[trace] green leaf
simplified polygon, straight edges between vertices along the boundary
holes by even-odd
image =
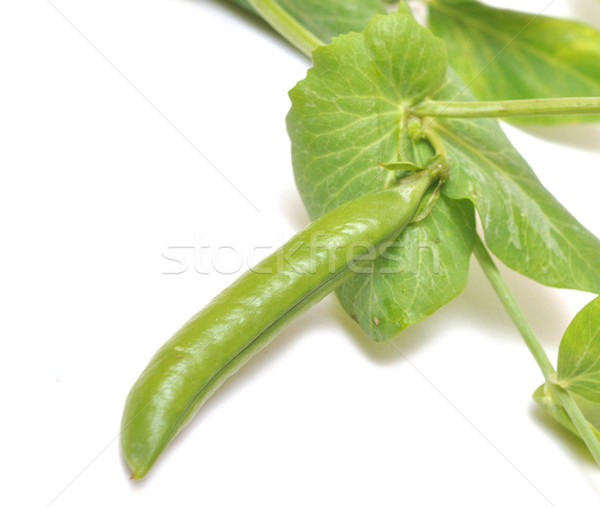
[[[408,326],[418,323],[460,294],[466,284],[475,231],[474,215],[472,205],[466,201],[458,201],[441,197],[425,220],[408,226],[400,237],[373,264],[367,273],[357,274],[337,291],[338,298],[345,309],[361,326],[373,341],[385,341],[395,336]]]
[[[335,38],[332,44],[317,49],[313,54],[314,66],[290,93],[292,107],[287,118],[287,125],[292,144],[292,153],[296,182],[309,214],[313,219],[345,202],[365,193],[375,191],[394,180],[394,172],[383,169],[378,163],[396,162],[403,150],[407,106],[434,92],[443,82],[447,65],[444,43],[406,15],[391,14],[387,16],[376,16],[361,33],[353,33]]]
[[[533,394],[533,399],[551,415],[554,419],[575,435],[581,439],[581,436],[571,420],[569,416],[560,403],[552,393],[551,389],[547,388],[546,384],[542,384]],[[600,442],[600,433],[597,428],[600,421],[600,404],[587,402],[576,397],[573,397],[586,418],[592,430],[596,437]]]
[[[278,4],[295,19],[316,36],[328,44],[333,36],[351,31],[360,31],[374,15],[386,13],[385,2],[380,0],[276,0]],[[247,0],[232,0],[248,10],[254,12]]]
[[[342,36],[314,52],[314,66],[307,75],[290,93],[292,105],[287,121],[290,136],[296,181],[301,195],[311,217],[315,218],[344,202],[393,183],[398,174],[377,164],[406,160],[420,166],[434,154],[427,143],[421,141],[416,149],[408,140],[406,108],[434,92],[444,80],[447,62],[443,43],[408,16],[400,14],[375,17],[362,33]],[[404,328],[421,320],[460,293],[466,284],[470,256],[474,239],[474,218],[471,203],[442,198],[424,220],[408,227],[395,247],[390,248],[374,264],[372,273],[358,274],[337,292],[344,307],[373,339],[381,341],[391,338]]]
[[[594,402],[600,402],[600,296],[587,305],[577,314],[568,327],[562,339],[559,350],[557,374],[560,385],[569,391]]]
[[[396,14],[374,19],[363,32],[340,37],[314,53],[315,66],[290,93],[292,108],[287,118],[296,180],[302,198],[312,219],[361,194],[393,184],[395,172],[384,169],[378,163],[407,160],[418,165],[427,159],[427,154],[416,160],[408,137],[406,108],[426,95],[438,100],[473,99],[452,71],[444,78],[445,60],[443,44],[407,16]],[[546,285],[600,292],[600,242],[570,215],[541,184],[527,164],[513,147],[494,120],[437,119],[432,125],[446,146],[451,165],[450,178],[441,191],[449,198],[470,200],[479,211],[489,248],[508,266]],[[418,273],[419,279],[407,283],[407,277],[396,274],[394,282],[374,276],[369,295],[363,291],[348,298],[365,315],[358,319],[369,334],[375,335],[372,323],[378,318],[381,337],[390,337],[401,329],[419,320],[461,292],[468,262],[456,262],[456,279],[435,278],[424,268]],[[431,287],[430,293],[438,302],[417,301],[411,315],[400,315],[397,305],[404,300],[400,291],[423,286]],[[455,244],[441,250],[443,266],[452,265],[454,254],[460,259],[472,246],[467,240],[465,249],[458,252]],[[435,213],[422,229],[436,221],[436,226],[447,227],[451,214]],[[388,304],[384,310],[377,300],[384,297]],[[397,262],[414,263],[414,256]],[[390,286],[396,292],[389,298]],[[339,291],[348,295],[352,290]]]
[[[429,24],[433,32],[446,41],[451,66],[479,99],[488,100],[600,96],[600,31],[576,22],[488,7],[477,2],[459,3],[434,1],[429,4]],[[519,119],[520,123],[554,123],[568,121],[599,121],[600,115],[583,116],[534,117]]]
[[[451,165],[449,179],[442,188],[443,193],[452,198],[471,200],[480,215],[488,247],[509,267],[545,285],[600,293],[600,241],[576,220],[542,185],[526,162],[513,147],[495,120],[451,119],[438,118],[432,125],[446,146]],[[473,100],[453,73],[449,73],[446,85],[433,98],[437,100]]]

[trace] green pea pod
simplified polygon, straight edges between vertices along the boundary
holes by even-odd
[[[402,179],[396,187],[365,195],[344,204],[318,219],[250,271],[244,274],[193,317],[167,342],[158,350],[129,393],[122,418],[121,443],[125,459],[133,471],[132,478],[143,478],[167,445],[223,382],[271,341],[275,334],[299,314],[334,290],[353,274],[353,265],[367,265],[388,244],[396,238],[411,220],[424,193],[432,183],[440,178],[439,169],[428,169]]]

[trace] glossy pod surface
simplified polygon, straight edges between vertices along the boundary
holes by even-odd
[[[252,356],[269,343],[276,333],[302,311],[320,300],[352,275],[352,265],[373,257],[373,250],[396,238],[412,218],[424,193],[437,176],[434,171],[422,171],[402,180],[397,187],[362,196],[339,207],[315,221],[251,270],[244,274],[193,317],[167,342],[159,349],[132,388],[127,399],[122,420],[121,439],[123,454],[136,479],[143,477],[169,442],[192,417],[211,394]]]

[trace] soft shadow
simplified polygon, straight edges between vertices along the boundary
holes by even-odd
[[[600,125],[596,123],[575,123],[577,124],[553,125],[526,125],[512,124],[516,127],[529,134],[552,142],[556,144],[579,149],[593,153],[600,153]]]
[[[229,0],[181,0],[183,1],[195,3],[202,2],[206,3],[207,2],[225,11],[230,12],[232,16],[236,16],[240,18],[257,30],[261,30],[284,42],[288,47],[294,49],[294,52],[300,54],[294,46],[285,39],[265,21],[259,16],[254,14]]]
[[[454,301],[451,304],[453,311],[453,315],[455,319],[467,320],[474,322],[478,325],[489,328],[495,331],[509,332],[513,327],[512,323],[504,310],[497,296],[491,287],[487,279],[476,261],[472,257],[469,273],[468,282],[462,294]]]
[[[279,214],[296,230],[302,230],[309,224],[310,219],[304,207],[298,192],[295,188],[287,188],[280,193],[280,203],[278,207]]]
[[[276,35],[275,30],[271,28],[269,24],[265,22],[262,18],[254,14],[230,0],[180,0],[182,1],[194,3],[209,3],[217,8],[230,13],[232,15],[240,18],[255,28],[258,29],[270,32]]]
[[[451,319],[461,320],[463,316],[457,316],[453,303],[444,306],[421,322],[407,328],[398,335],[392,339],[393,346],[388,342],[376,342],[370,339],[362,329],[359,324],[350,317],[336,298],[330,298],[331,305],[329,310],[333,319],[342,326],[345,332],[352,340],[355,346],[373,362],[381,364],[401,362],[402,358],[398,353],[399,348],[402,355],[410,356],[418,349],[429,345],[436,337],[441,335]]]
[[[336,297],[332,297],[327,300],[328,308],[331,319],[341,326],[346,334],[352,341],[353,345],[364,354],[367,358],[375,363],[384,364],[402,361],[402,359],[394,349],[388,344],[375,342],[368,337],[357,322],[353,320],[343,308]]]
[[[583,441],[570,432],[554,419],[541,407],[533,402],[530,409],[530,415],[545,433],[552,436],[559,442],[561,446],[583,463],[590,466],[595,467],[596,463]]]
[[[498,267],[532,327],[538,336],[541,342],[547,345],[557,347],[566,326],[570,318],[570,314],[557,295],[547,288],[507,268],[497,260]],[[452,305],[453,314],[463,319],[468,318],[494,330],[501,330],[503,335],[511,334],[515,340],[520,340],[519,335],[509,317],[476,261],[472,260],[468,283],[464,292]]]
[[[579,0],[575,2],[569,2],[568,7],[571,15],[569,17],[572,19],[577,20],[595,28],[600,29],[600,3],[596,0]]]

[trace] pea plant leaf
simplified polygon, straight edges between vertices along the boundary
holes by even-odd
[[[312,33],[327,44],[333,36],[351,31],[360,31],[374,15],[386,13],[386,3],[382,0],[277,0],[278,4],[297,21]],[[255,12],[247,0],[232,0],[252,12]]]
[[[400,237],[393,242],[368,268],[365,272],[357,274],[337,291],[338,298],[345,309],[361,326],[372,340],[380,342],[395,336],[407,327],[416,324],[439,309],[442,305],[459,295],[467,283],[470,256],[476,236],[473,205],[467,201],[457,201],[441,196],[426,218],[408,226]],[[403,147],[407,156],[422,166],[434,154],[428,143],[410,143],[405,138]],[[424,198],[422,204],[429,200]]]
[[[373,18],[364,31],[334,38],[332,43],[313,52],[314,66],[303,80],[289,93],[293,103],[286,122],[291,139],[295,178],[303,201],[313,219],[345,202],[393,183],[397,175],[379,164],[397,161],[402,153],[412,152],[407,142],[407,107],[434,92],[443,83],[447,67],[444,44],[408,16],[397,13]],[[358,274],[337,292],[343,306],[373,339],[381,341],[391,338],[404,328],[421,320],[460,293],[465,286],[474,233],[472,204],[441,198],[427,218],[408,227],[398,244],[387,250],[385,256],[376,260],[371,273]]]
[[[385,16],[375,16],[362,33],[352,33],[334,38],[332,44],[318,48],[313,54],[314,65],[307,74],[290,92],[292,106],[287,118],[287,127],[292,143],[292,156],[296,181],[302,198],[311,218],[315,218],[345,202],[365,193],[380,189],[395,179],[394,171],[385,170],[378,164],[396,161],[403,148],[408,106],[435,92],[443,83],[447,66],[444,43],[408,16],[396,13]]]
[[[395,336],[408,326],[416,324],[439,309],[442,305],[459,295],[467,281],[470,255],[473,247],[475,228],[473,206],[466,201],[456,201],[442,196],[433,208],[429,216],[422,221],[409,225],[398,240],[388,247],[366,272],[357,274],[337,291],[338,298],[344,308],[360,325],[373,341],[385,341]]]
[[[477,210],[483,225],[487,245],[507,266],[545,285],[600,293],[600,241],[586,229],[545,189],[526,162],[511,144],[495,120],[449,119],[437,118],[432,125],[445,144],[451,162],[450,177],[443,187],[443,192],[451,198],[471,200]],[[433,98],[440,100],[474,100],[453,72],[449,72],[446,84]]]
[[[429,3],[429,26],[434,33],[446,41],[451,66],[479,99],[486,100],[600,96],[600,31],[579,23],[543,16],[493,8],[474,1],[459,3],[435,0]],[[600,115],[558,116],[534,117],[519,119],[519,123],[555,123],[567,121],[599,121]]]
[[[600,402],[600,297],[597,297],[578,313],[568,327],[562,339],[559,350],[557,374],[559,383],[569,391],[594,402]]]
[[[559,349],[557,373],[557,382],[560,386],[568,391],[594,432],[596,438],[600,439],[600,379],[600,297],[596,297],[579,312],[572,321],[563,335]],[[555,419],[577,436],[581,436],[574,424],[556,396],[552,393],[552,388],[543,384],[534,393],[533,398],[539,404]]]

